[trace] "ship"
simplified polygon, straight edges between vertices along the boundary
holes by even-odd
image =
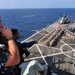
[[[47,71],[48,73],[45,75],[75,75],[75,21],[73,20],[69,20],[68,15],[63,15],[62,17],[57,20],[57,21],[50,25],[45,28],[44,28],[31,36],[20,43],[32,41],[33,40],[38,41],[38,44],[34,44],[32,47],[28,48],[29,52],[31,53],[33,53],[26,58],[23,54],[24,60],[25,62],[29,62],[33,60],[37,60],[38,61],[43,65],[49,66],[48,67]],[[39,75],[38,73],[37,75]],[[49,71],[48,70],[49,68]]]
[[[42,65],[46,67],[45,72],[45,74],[41,74],[39,73],[35,74],[35,75],[75,75],[75,20],[69,20],[68,15],[64,15],[55,22],[51,24],[45,28],[41,29],[43,30],[38,31],[34,34],[28,38],[22,41],[21,43],[33,41],[34,40],[38,42],[39,43],[35,44],[29,48],[27,48],[28,50],[31,54],[27,57],[26,58],[25,54],[23,55],[24,61],[25,64],[30,62],[34,60],[36,60]],[[21,75],[23,75],[25,74],[22,74],[23,70],[22,72],[21,70]],[[23,64],[23,68],[25,66],[27,66]],[[34,74],[29,74],[30,75],[34,75]]]

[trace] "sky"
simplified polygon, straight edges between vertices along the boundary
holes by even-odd
[[[75,0],[0,0],[0,9],[18,9],[21,8],[19,9],[23,8],[21,9],[26,8],[75,8]]]

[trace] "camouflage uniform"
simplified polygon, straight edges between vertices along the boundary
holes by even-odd
[[[3,47],[1,48],[0,49],[0,75],[13,75],[14,73],[12,69],[14,68],[11,67],[6,67],[4,66],[8,58],[9,53],[7,49],[5,48],[7,47]]]

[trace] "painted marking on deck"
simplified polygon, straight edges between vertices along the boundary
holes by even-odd
[[[46,65],[48,65],[48,64],[43,55],[40,49],[36,43],[36,46],[38,50],[41,55],[41,56],[43,59]]]

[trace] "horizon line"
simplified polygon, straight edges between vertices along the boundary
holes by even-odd
[[[0,8],[1,9],[75,9],[73,8]]]

